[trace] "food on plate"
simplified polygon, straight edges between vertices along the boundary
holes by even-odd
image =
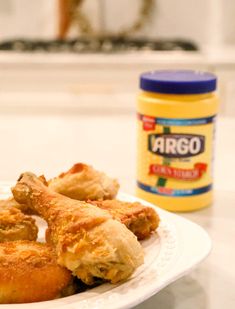
[[[116,200],[107,199],[107,196],[100,195],[97,190],[103,189],[104,186],[99,187],[103,180],[101,179],[107,179],[106,175],[95,170],[90,166],[80,163],[73,166],[69,171],[49,181],[49,187],[53,190],[71,198],[81,200],[88,200],[90,203],[108,211],[114,219],[118,220],[124,224],[141,240],[149,236],[157,227],[159,223],[159,218],[155,211],[152,208],[143,206],[139,203],[127,203]],[[115,198],[118,188],[117,186],[115,193],[111,196]],[[49,239],[50,232],[48,229],[47,234]],[[96,195],[98,200],[93,201]],[[110,178],[106,181],[110,182]]]
[[[58,265],[56,261],[56,256],[54,251],[49,245],[32,241],[23,240],[19,241],[0,243],[0,304],[13,303],[24,303],[49,300],[56,298],[62,295],[67,294],[66,290],[71,285],[72,277],[71,272],[65,268]]]
[[[5,205],[0,205],[0,242],[5,242],[19,240],[37,240],[38,229],[36,225],[35,220],[31,217],[22,213],[19,209],[13,207],[9,207]]]
[[[9,198],[4,200],[0,200],[0,209],[3,205],[3,207],[7,207],[9,208],[13,207],[18,209],[22,211],[23,213],[28,214],[32,214],[32,212],[28,207],[26,204],[19,204],[18,201],[17,203],[13,197],[9,197]]]
[[[115,219],[126,225],[128,229],[129,229],[136,235],[139,240],[142,240],[149,236],[154,231],[155,231],[159,224],[159,217],[155,211],[155,210],[149,207],[144,206],[138,202],[133,203],[125,202],[117,200],[106,200],[104,201],[90,201],[90,203],[99,207],[99,208],[107,210],[112,216]]]
[[[55,191],[59,193],[74,199],[81,200],[98,200],[111,199],[115,197],[118,191],[119,187],[117,180],[109,177],[104,173],[96,170],[92,167],[88,165],[81,163],[77,163],[70,169],[66,172],[61,174],[57,177],[52,179],[48,182],[50,188]]]
[[[79,278],[88,285],[95,283],[95,278],[98,278],[115,283],[128,278],[134,271],[137,267],[143,263],[143,250],[135,235],[127,229],[125,225],[116,220],[113,220],[111,216],[108,212],[88,203],[72,199],[57,193],[45,186],[41,180],[31,173],[24,173],[20,177],[16,185],[12,189],[13,195],[17,202],[26,204],[37,211],[47,222],[50,230],[50,237],[51,243],[55,248],[59,264],[68,268]]]

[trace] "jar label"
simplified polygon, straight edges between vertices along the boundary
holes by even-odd
[[[213,140],[215,116],[203,118],[183,119],[157,118],[146,115],[138,114],[138,160],[137,183],[138,187],[145,191],[155,194],[169,196],[190,196],[205,193],[212,189],[212,170],[213,148]]]

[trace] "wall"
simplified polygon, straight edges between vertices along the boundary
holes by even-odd
[[[56,32],[55,18],[57,13],[56,10],[56,0],[13,0],[0,0],[0,39],[23,38],[21,37],[32,38],[53,38]]]
[[[143,30],[142,33],[148,36],[156,38],[188,38],[194,40],[200,44],[204,44],[207,40],[206,35],[207,37],[206,23],[207,21],[209,1],[207,0],[179,0],[175,1],[171,0],[155,0],[155,8],[150,21]],[[107,8],[107,27],[116,31],[119,27],[131,24],[135,19],[138,14],[138,11],[140,7],[141,1],[129,0],[128,3],[124,0],[115,1],[108,0],[104,0],[106,3],[105,7]],[[128,5],[129,10],[125,10],[125,5]]]
[[[233,0],[229,1],[225,1],[223,2],[227,4],[223,6],[221,8],[221,19],[222,31],[224,35],[223,40],[224,43],[229,44],[235,44],[235,17],[234,19],[235,11],[235,1],[231,1]]]
[[[211,44],[218,45],[222,43],[230,44],[235,42],[235,27],[234,22],[235,0],[230,0],[156,0],[150,21],[139,34],[157,38],[165,37],[170,38],[179,37],[192,39],[201,46]],[[57,11],[57,0],[0,0],[0,38],[4,39],[25,36],[31,38],[39,37],[42,38],[53,38],[56,33]],[[105,29],[115,33],[121,28],[131,25],[138,15],[141,3],[141,0],[121,0],[117,1],[109,0],[85,0],[83,6],[83,10],[90,19],[97,30]],[[72,29],[71,35],[75,34],[77,29]]]

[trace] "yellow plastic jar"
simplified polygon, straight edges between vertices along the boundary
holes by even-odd
[[[216,76],[210,73],[186,70],[187,71],[158,71],[141,74],[140,83],[141,92],[138,97],[137,110],[138,114],[137,179],[137,195],[144,199],[170,211],[191,211],[208,206],[212,203],[213,169],[214,134],[215,130],[215,121],[218,108],[218,99],[215,93],[216,87]]]

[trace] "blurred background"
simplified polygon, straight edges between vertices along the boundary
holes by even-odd
[[[126,109],[132,109],[134,100],[138,85],[137,81],[139,73],[148,70],[166,68],[192,68],[214,71],[220,77],[220,91],[222,96],[221,114],[235,115],[234,97],[235,73],[235,22],[234,18],[235,4],[233,0],[195,0],[131,0],[127,1],[97,0],[0,0],[0,75],[1,95],[4,99],[5,104],[12,104],[17,93],[17,104],[23,103],[36,104],[37,99],[48,107],[56,102],[56,106],[69,100],[69,105],[86,104],[86,107],[101,104]],[[93,98],[96,94],[103,96],[101,101]],[[37,94],[32,103],[31,93]],[[121,91],[126,100],[119,96]]]
[[[210,309],[234,308],[234,272],[231,266],[235,258],[233,249],[235,189],[234,173],[235,167],[235,103],[235,0],[36,0],[0,0],[0,194],[4,193],[1,185],[2,181],[14,183],[21,173],[28,170],[39,175],[43,174],[48,178],[53,177],[68,169],[76,162],[85,162],[119,180],[122,191],[135,194],[136,142],[136,98],[138,91],[139,74],[145,71],[163,69],[190,69],[214,72],[218,77],[218,92],[221,103],[216,130],[215,173],[215,206],[200,212],[183,215],[200,224],[209,231],[214,243],[212,255],[203,266],[184,278],[171,285],[142,305],[137,309],[150,308]]]
[[[84,161],[90,163],[119,177],[124,183],[124,189],[128,190],[131,181],[134,185],[135,165],[135,104],[138,87],[139,74],[145,71],[161,69],[191,69],[211,71],[219,76],[219,94],[221,98],[220,116],[230,117],[235,115],[235,27],[235,2],[231,0],[176,0],[118,0],[0,0],[0,136],[2,143],[1,179],[15,179],[22,169],[31,169],[40,172],[48,171],[48,175],[53,175],[77,161]],[[121,159],[129,169],[129,173],[124,176],[124,168],[114,162]],[[226,151],[226,160],[233,160]]]

